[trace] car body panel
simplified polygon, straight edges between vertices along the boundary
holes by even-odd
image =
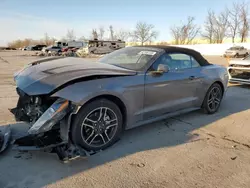
[[[238,60],[233,60],[229,61],[229,65],[227,69],[229,76],[229,81],[234,83],[249,84],[250,84],[250,61],[249,57],[246,58]]]
[[[197,101],[197,96],[195,95],[196,89],[200,85],[199,78],[191,80],[189,76],[196,76],[194,69],[189,69],[176,72],[169,72],[165,73],[161,76],[152,76],[149,72],[146,76],[145,83],[145,98],[144,113],[146,119],[151,118],[168,113],[172,111],[176,111],[182,109],[192,107],[195,105],[195,101]]]
[[[99,80],[91,80],[83,82],[79,82],[68,86],[60,90],[51,96],[64,98],[69,100],[81,106],[82,106],[90,100],[96,97],[107,95],[112,96],[119,98],[126,107],[126,113],[129,118],[127,120],[127,126],[132,125],[142,120],[143,107],[144,99],[144,74],[136,74],[138,75],[124,76],[114,77],[110,78],[106,78]]]
[[[70,81],[81,78],[85,78],[91,76],[95,76],[106,75],[110,76],[129,75],[135,75],[137,71],[133,71],[115,66],[111,65],[94,62],[88,61],[80,58],[69,57],[63,58],[51,60],[47,59],[47,61],[41,63],[34,66],[30,66],[22,71],[15,74],[15,79],[17,86],[26,93],[30,95],[48,94],[60,86]]]
[[[44,134],[39,134],[39,131],[32,135],[32,140],[53,138],[56,142],[49,142],[48,146],[55,147],[70,142],[70,136],[64,134],[68,134],[76,116],[81,108],[84,108],[87,103],[97,98],[104,97],[113,101],[119,100],[119,106],[126,124],[124,128],[128,129],[148,123],[201,108],[204,99],[208,90],[213,83],[217,82],[223,86],[223,90],[227,89],[228,76],[227,69],[221,66],[209,64],[207,61],[200,53],[190,49],[164,46],[145,46],[141,47],[132,47],[140,50],[129,49],[130,47],[121,49],[122,57],[126,57],[123,52],[127,50],[133,55],[139,58],[134,61],[130,62],[130,59],[126,62],[123,58],[118,66],[109,64],[110,54],[103,58],[109,62],[103,63],[87,59],[73,57],[47,58],[33,62],[23,69],[15,74],[14,77],[16,83],[19,96],[17,107],[11,110],[17,119],[34,123],[32,127],[44,117],[50,118],[45,122],[56,121],[48,129],[39,129],[47,123],[39,125],[38,130],[45,130]],[[178,66],[173,69],[164,69],[165,72],[158,71],[159,65],[168,66],[166,62],[160,61],[156,68],[152,66],[163,54],[176,52],[188,55],[190,60],[177,59],[171,63],[188,61],[192,66]],[[55,111],[56,115],[51,118],[45,114],[50,113],[57,100],[61,101],[59,109],[64,111]],[[53,118],[62,112],[63,117],[57,121]],[[137,63],[149,56],[141,65],[133,64],[132,62]],[[134,69],[122,68],[123,62],[125,68],[132,64]],[[199,63],[193,66],[192,56]],[[114,54],[121,53],[117,49]],[[115,62],[120,58],[115,57]],[[57,142],[57,137],[60,137],[59,142]],[[133,59],[130,55],[129,58]]]
[[[142,73],[135,75],[106,78],[99,80],[91,80],[70,85],[53,94],[52,96],[64,98],[74,102],[75,103],[82,106],[90,100],[96,97],[107,95],[117,97],[125,104],[127,116],[128,117],[126,128],[132,128],[139,125],[144,121],[156,118],[162,115],[163,117],[166,113],[175,112],[190,108],[200,108],[201,106],[207,91],[214,82],[221,82],[226,90],[228,78],[227,75],[227,71],[225,67],[214,65],[204,67],[201,67],[190,69],[185,72],[181,71],[177,73],[166,73],[161,76],[153,78],[147,74],[142,74]],[[190,80],[189,77],[194,75],[195,79]],[[159,80],[156,83],[155,79]]]
[[[15,80],[18,88],[29,95],[41,95],[52,94],[51,97],[58,97],[66,99],[80,106],[84,106],[88,101],[96,97],[107,95],[119,98],[126,107],[127,121],[127,127],[133,127],[142,122],[171,112],[175,112],[187,108],[195,108],[200,107],[207,91],[213,82],[220,81],[226,89],[227,83],[227,73],[226,68],[215,65],[202,66],[175,72],[168,72],[158,77],[153,77],[149,72],[139,71],[135,71],[107,64],[90,61],[86,59],[70,57],[64,58],[48,58],[36,62],[32,62],[27,68],[19,72],[15,76]],[[162,51],[158,49],[158,53],[161,55]],[[105,76],[100,78],[97,76]]]

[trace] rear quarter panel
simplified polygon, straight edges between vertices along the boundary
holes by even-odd
[[[201,70],[202,75],[204,76],[203,83],[203,88],[201,93],[200,94],[200,104],[202,104],[203,100],[204,99],[207,92],[210,87],[213,83],[218,82],[222,83],[224,91],[228,90],[227,89],[228,81],[228,75],[226,67],[225,67],[218,65],[211,65],[207,66],[204,66]],[[225,95],[225,92],[224,93]]]

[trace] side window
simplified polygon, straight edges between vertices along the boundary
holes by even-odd
[[[200,65],[197,60],[192,57],[191,58],[192,64],[192,68],[200,67]]]
[[[163,64],[168,66],[169,67],[169,71],[175,71],[189,69],[193,68],[200,67],[200,65],[192,56],[182,53],[166,53],[161,56],[156,60],[151,69],[155,71],[156,71],[159,65],[159,64]]]
[[[172,65],[171,65],[175,70],[179,70],[188,69],[192,68],[192,64],[191,57],[189,55],[182,53],[175,53],[171,54],[168,54],[171,56],[172,60]]]

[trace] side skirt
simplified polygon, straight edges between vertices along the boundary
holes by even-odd
[[[195,108],[190,108],[182,110],[174,111],[176,112],[167,113],[161,116],[154,118],[149,119],[144,121],[139,122],[132,126],[126,129],[130,129],[133,128],[147,124],[153,123],[154,122],[161,121],[161,120],[169,118],[183,114],[185,114],[189,112],[196,111],[194,110],[198,110],[201,108],[197,107],[193,107]]]

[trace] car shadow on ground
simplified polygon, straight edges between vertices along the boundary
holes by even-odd
[[[0,164],[1,168],[0,175],[0,187],[40,187],[52,184],[63,179],[113,161],[143,151],[172,147],[190,142],[200,136],[194,131],[205,126],[234,114],[250,109],[250,101],[246,101],[247,96],[249,96],[250,90],[233,85],[229,87],[226,95],[218,113],[211,115],[203,114],[200,110],[165,120],[126,131],[121,140],[106,150],[89,157],[86,159],[79,159],[66,164],[61,164],[56,155],[42,152],[34,152],[20,153],[16,151],[7,151],[0,156]],[[19,124],[12,125],[14,132],[14,136],[18,135],[22,126]],[[238,105],[232,104],[232,100],[237,100]],[[4,169],[9,170],[6,174]],[[139,163],[142,161],[135,161],[135,163]],[[239,97],[239,91],[241,92]]]

